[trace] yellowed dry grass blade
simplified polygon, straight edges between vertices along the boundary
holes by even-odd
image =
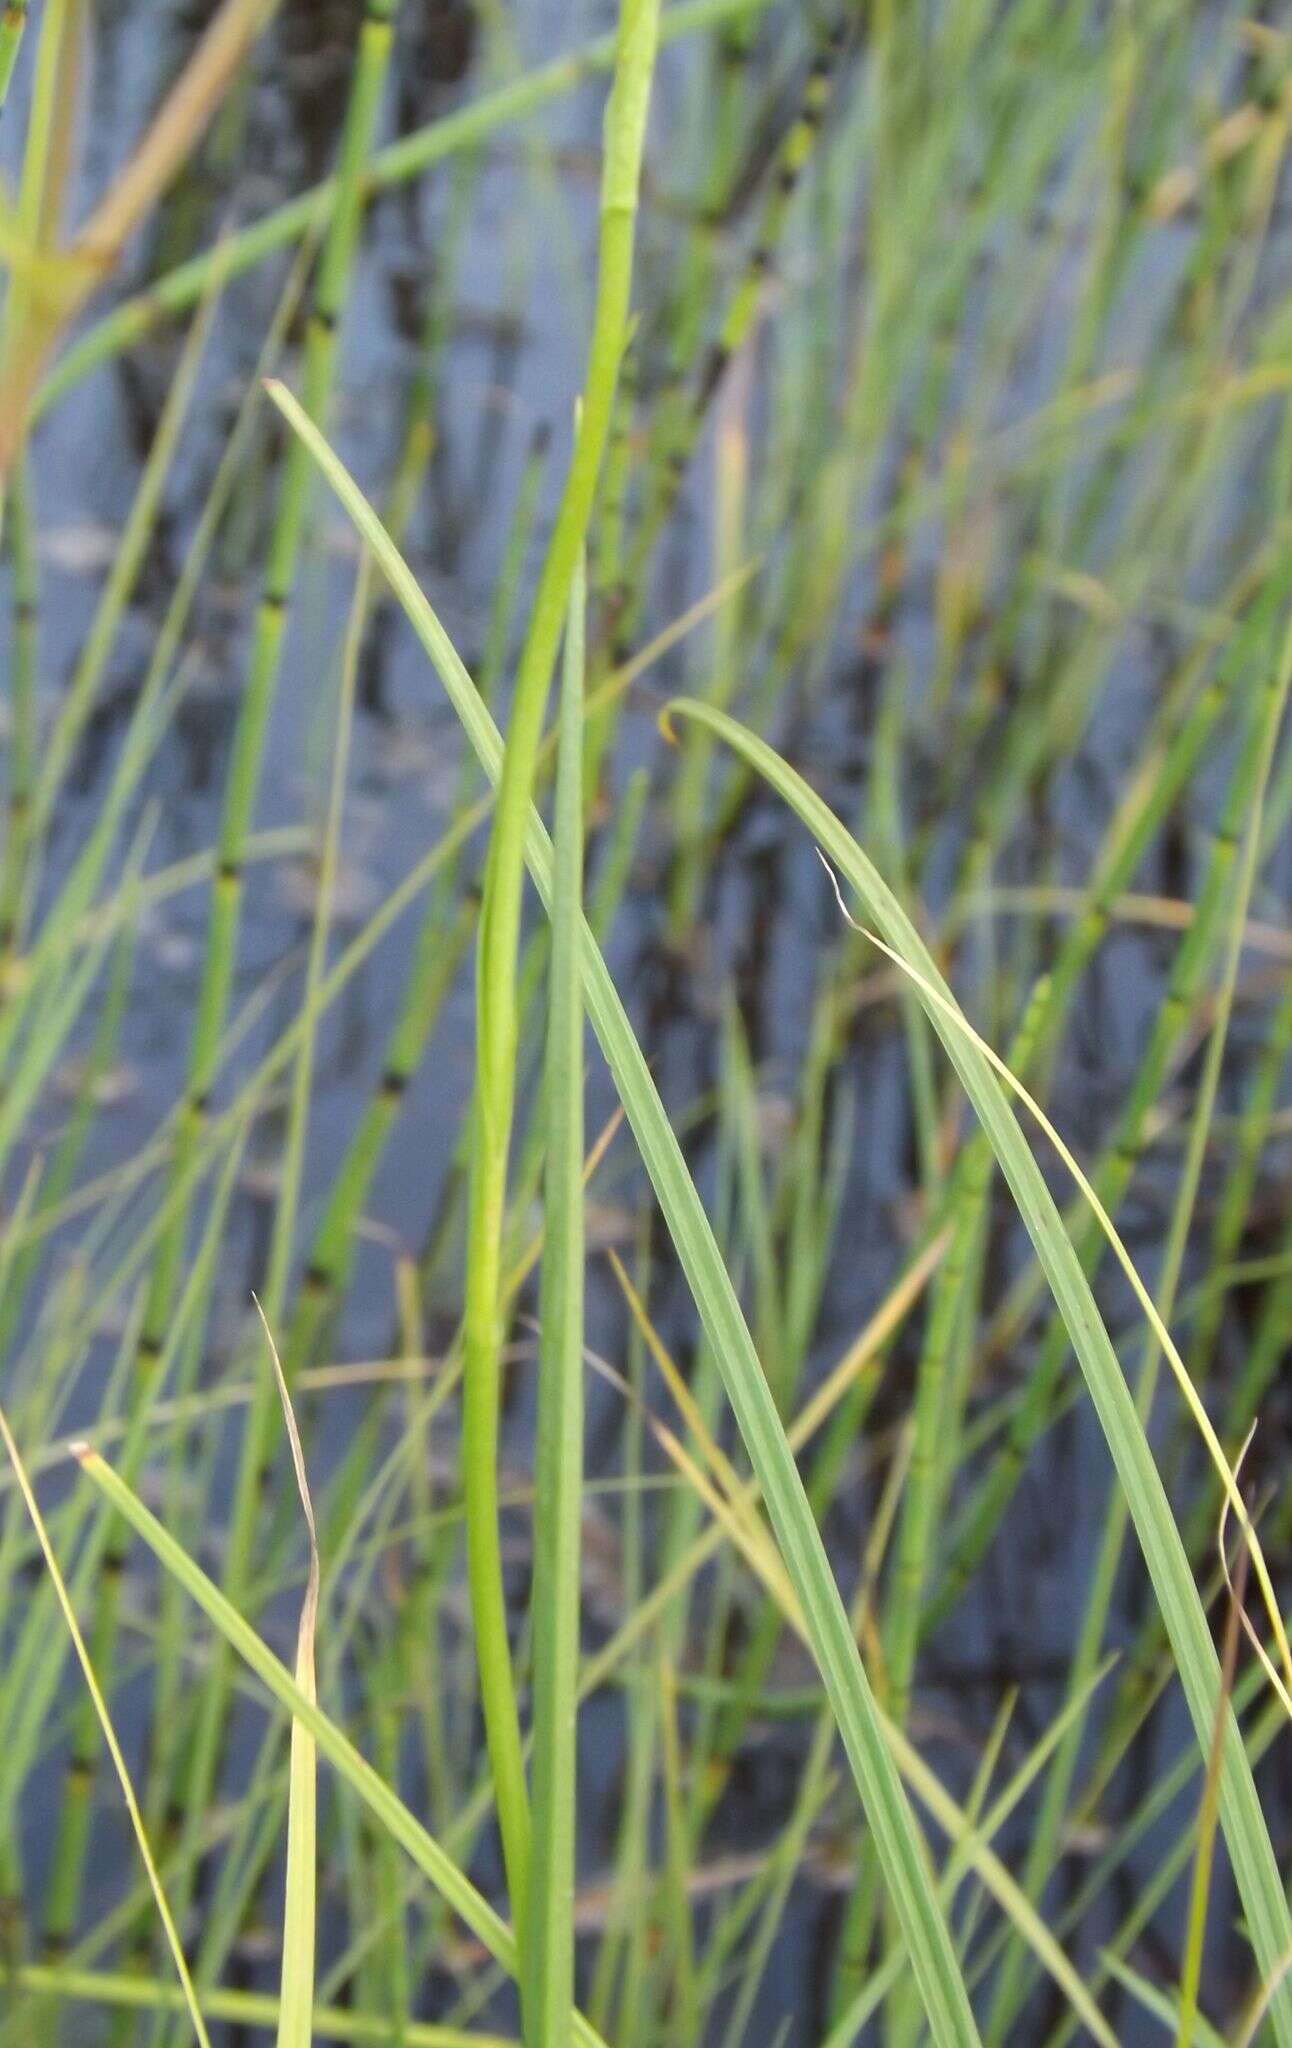
[[[290,1742],[288,1841],[277,2048],[310,2048],[313,2007],[315,1954],[317,1750],[315,1738],[299,1719],[293,1718]],[[311,1704],[316,1704],[315,1645],[320,1585],[320,1568],[316,1523],[299,1432],[273,1334],[259,1300],[252,1295],[264,1330],[282,1405],[291,1454],[308,1533],[309,1559],[306,1588],[299,1621],[295,1669],[296,1683]]]

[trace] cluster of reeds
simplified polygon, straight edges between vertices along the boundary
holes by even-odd
[[[356,8],[329,178],[245,223],[212,221],[203,183],[237,162],[277,63],[288,0],[218,5],[110,178],[81,206],[91,8],[54,0],[0,13],[0,93],[22,157],[1,246],[0,467],[8,613],[6,827],[0,865],[0,1422],[10,1473],[0,1518],[0,2041],[495,2044],[1139,2042],[1292,2046],[1292,1918],[1287,1901],[1288,1501],[1275,1451],[1292,1327],[1288,1146],[1292,431],[1285,154],[1292,114],[1292,26],[1158,0],[1141,5],[620,0],[615,28],[531,64],[526,13],[468,6],[478,47],[456,104],[387,142],[401,43],[429,30],[395,0]],[[522,321],[563,276],[576,406],[526,423],[472,663],[432,602],[423,537],[445,443],[463,431],[453,346],[497,167],[510,176],[504,313]],[[47,563],[46,469],[64,420],[147,343],[164,343],[170,378],[68,673]],[[455,720],[437,832],[370,910],[341,914],[361,724],[401,716],[365,703],[365,661],[393,643]],[[393,192],[435,198],[435,242],[387,456],[343,402],[372,211]],[[239,622],[213,843],[169,862],[155,852],[214,585],[236,588]],[[155,933],[178,904],[198,909],[180,1088],[123,1144],[111,1086],[156,976]],[[163,534],[222,334],[266,278],[277,295],[173,564]],[[249,923],[303,859],[312,885],[297,948],[246,987]],[[354,992],[374,993],[380,1026],[337,1139],[326,1060]],[[431,1136],[427,1074],[468,1012],[470,1089]],[[352,1356],[373,1238],[391,1247],[383,1355]],[[584,248],[581,157],[543,123],[576,108],[601,122]],[[89,743],[142,619],[149,647],[111,746]],[[421,1162],[414,1215],[390,1220],[383,1173],[401,1147]],[[285,754],[304,821],[262,825]],[[1005,1640],[1021,1668],[968,1684],[963,1661]]]

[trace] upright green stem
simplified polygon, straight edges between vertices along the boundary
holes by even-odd
[[[534,1514],[533,1802],[535,1838],[522,1965],[526,2048],[563,2048],[570,2038],[574,1995],[573,1900],[583,1438],[583,1012],[579,954],[579,917],[582,887],[582,778],[584,575],[580,564],[572,588],[562,684],[554,850],[554,899],[545,1077],[547,1148]]]
[[[497,1451],[500,1382],[502,1257],[508,1155],[513,1117],[517,1042],[516,968],[528,810],[550,678],[578,559],[582,552],[608,433],[628,319],[639,177],[657,34],[658,0],[622,0],[614,82],[606,110],[597,293],[583,400],[571,463],[520,659],[485,875],[477,960],[477,1068],[473,1103],[464,1338],[463,1454],[469,1586],[486,1735],[495,1782],[510,1896],[520,1935],[528,1896],[529,1816],[509,1647],[498,1518]]]

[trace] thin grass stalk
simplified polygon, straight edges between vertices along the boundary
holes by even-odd
[[[590,2019],[604,2034],[609,2031],[611,2005],[618,1979],[623,1985],[623,1999],[633,1996],[617,2032],[627,2039],[630,2021],[626,2015],[641,2011],[640,1981],[635,1971],[635,1950],[640,1948],[641,1915],[631,1918],[631,1903],[641,1843],[646,1837],[655,1765],[654,1693],[645,1683],[646,1659],[638,1658],[628,1674],[627,1716],[619,1814],[613,1855],[610,1904],[592,1972],[587,2001]],[[626,1369],[630,1396],[619,1441],[624,1481],[621,1515],[621,1578],[627,1610],[635,1608],[643,1587],[644,1527],[641,1484],[645,1435],[643,1406],[644,1346],[640,1329],[633,1323],[628,1332]],[[640,1219],[635,1230],[634,1285],[643,1300],[649,1296],[650,1252],[648,1233]]]
[[[485,869],[478,949],[476,1082],[472,1108],[464,1346],[463,1460],[469,1585],[486,1734],[495,1779],[510,1897],[522,1942],[528,1890],[530,1825],[511,1668],[498,1522],[497,1481],[501,1263],[517,1052],[516,972],[526,827],[550,677],[578,559],[584,545],[609,427],[628,321],[638,186],[656,44],[658,0],[622,0],[614,78],[606,112],[597,291],[582,406],[569,470],[517,671],[506,750]]]
[[[691,929],[699,906],[705,847],[703,829],[710,754],[699,734],[684,757],[684,771],[678,778],[673,799],[673,827],[679,853],[670,887],[670,918],[673,941],[678,944]],[[736,571],[743,557],[748,468],[748,434],[743,414],[749,400],[744,393],[744,405],[726,402],[719,409],[714,468],[713,555],[718,578]],[[709,695],[724,709],[730,704],[739,670],[740,612],[738,601],[722,609],[714,621]]]
[[[571,1909],[574,1889],[577,1794],[576,1714],[581,1570],[583,1431],[583,1013],[578,950],[582,876],[582,809],[585,576],[580,558],[571,585],[561,688],[554,849],[552,938],[544,1083],[547,1147],[535,1476],[533,1616],[533,1836],[522,2000],[528,2048],[562,2048],[569,2038],[574,1998],[574,1936]]]
[[[290,1743],[288,1823],[277,2048],[310,2048],[314,1999],[317,1867],[316,1827],[317,1763],[314,1738],[299,1721],[293,1720]],[[308,1571],[297,1631],[295,1678],[306,1700],[317,1701],[315,1651],[320,1588],[320,1563],[316,1521],[303,1452],[290,1397],[267,1318],[257,1300],[284,1419],[308,1540]],[[310,1042],[302,1050],[300,1065],[309,1068]],[[339,739],[336,754],[343,763],[347,748]],[[363,605],[356,603],[356,620],[362,619]]]
[[[729,997],[723,1006],[721,1071],[732,1138],[741,1219],[752,1275],[752,1332],[781,1415],[787,1414],[795,1389],[789,1377],[771,1219],[763,1179],[757,1087],[747,1035],[735,997]]]
[[[61,276],[49,252],[61,213],[70,167],[70,135],[80,66],[84,13],[83,0],[52,0],[43,12],[35,60],[17,196],[12,223],[13,243],[0,317],[0,411],[6,402],[6,368],[12,354],[13,336],[23,328],[33,306],[39,307],[43,293],[57,294]],[[9,480],[5,465],[0,465],[0,527],[6,511]],[[22,449],[17,443],[11,451],[13,469],[19,466]]]
[[[264,1313],[280,1314],[286,1293],[302,1185],[314,1067],[316,1028],[331,928],[332,908],[340,862],[342,819],[362,634],[368,612],[371,572],[366,553],[360,560],[343,653],[334,727],[334,745],[329,799],[318,874],[317,901],[306,968],[303,1009],[305,1022],[293,1068],[288,1123],[281,1156],[279,1188],[267,1263],[264,1298],[270,1306]]]
[[[406,1914],[403,1909],[401,1864],[396,1846],[383,1835],[373,1845],[378,1910],[387,1927],[381,1946],[374,1945],[370,1984],[377,1988],[362,2003],[388,2003],[395,2019],[397,2034],[406,2032],[413,2008],[415,1985]],[[400,1706],[410,1674],[405,1644],[397,1639],[376,1663],[373,1705],[374,1738],[380,1771],[388,1782],[398,1782],[403,1715]],[[357,1921],[362,1926],[372,1911],[373,1899],[365,1900]],[[418,1674],[419,1680],[435,1676],[428,1667]]]
[[[12,1975],[16,1990],[30,1994],[56,1994],[60,1999],[92,2008],[148,2015],[178,2015],[184,2010],[183,1991],[150,1977],[62,1966],[19,1965]],[[318,2005],[313,2010],[314,2038],[367,2048],[367,2044],[384,2044],[384,2048],[517,2048],[511,2038],[450,2025],[411,2021],[401,2030],[397,2022],[381,2015]],[[270,1995],[219,1987],[201,1993],[201,2008],[208,2022],[262,2031],[276,2027],[280,2002]]]
[[[688,1885],[690,1832],[684,1808],[683,1787],[684,1766],[677,1710],[677,1690],[672,1662],[665,1653],[660,1659],[658,1673],[661,1773],[663,1793],[665,1853],[660,1903],[665,1947],[667,2025],[676,2039],[689,2042],[699,2039],[700,2025],[697,1997],[694,1932]]]
[[[1223,1641],[1221,1705],[1204,1780],[1198,1823],[1181,1978],[1176,2048],[1190,2048],[1199,2024],[1198,2006],[1217,1823],[1217,1789],[1224,1717],[1233,1692],[1241,1634],[1240,1620],[1246,1588],[1248,1550],[1244,1544],[1231,1594]]]

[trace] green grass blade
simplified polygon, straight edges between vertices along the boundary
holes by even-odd
[[[682,701],[671,707],[674,714],[704,721],[753,766],[787,802],[861,899],[882,936],[942,1000],[920,996],[989,1137],[1067,1325],[1130,1507],[1170,1640],[1200,1747],[1208,1751],[1220,1693],[1220,1668],[1188,1561],[1128,1386],[1057,1208],[989,1062],[948,1017],[943,1002],[957,1015],[953,998],[914,927],[857,843],[808,785],[764,742],[728,717],[696,702]],[[1263,1973],[1272,1979],[1292,1944],[1292,1921],[1237,1723],[1231,1712],[1226,1714],[1220,1785],[1222,1821],[1257,1960]],[[1279,2042],[1292,2044],[1292,1987],[1284,1982],[1276,1991],[1270,2007]]]
[[[601,955],[585,926],[581,943],[585,1002],[660,1203],[764,1495],[870,1824],[935,2038],[941,2044],[977,2043],[978,2036],[918,1828],[904,1795],[878,1717],[875,1701],[802,1481],[721,1255],[673,1129]],[[496,781],[503,752],[498,732],[450,640],[371,506],[289,393],[271,382],[270,394],[308,447],[388,579],[437,671],[485,771]],[[541,895],[550,897],[551,861],[548,838],[536,815],[531,814],[525,855]]]
[[[31,1994],[53,1994],[65,2000],[149,2015],[182,2010],[181,1989],[148,1978],[59,1965],[19,1965],[10,1980],[17,1990]],[[321,2006],[313,2013],[316,2038],[346,2044],[388,2044],[388,2048],[516,2048],[509,2038],[462,2027],[410,2021],[404,2027],[385,2016]],[[276,2024],[278,2004],[270,1995],[216,1988],[202,1992],[202,2005],[208,2019],[250,2029],[270,2029]]]
[[[582,884],[582,781],[585,585],[580,563],[571,595],[562,679],[546,1070],[547,1157],[535,1472],[533,1632],[533,1836],[524,1969],[524,2013],[528,2048],[563,2048],[569,2037],[573,1997],[574,1941],[572,1918],[575,1842],[583,1412],[583,1017],[579,962],[579,925]]]
[[[483,883],[476,977],[476,1065],[472,1110],[463,1337],[462,1465],[466,1515],[468,1581],[483,1715],[513,1914],[521,1931],[529,1889],[530,1820],[509,1646],[499,1527],[497,1463],[503,1321],[501,1315],[508,1168],[515,1102],[519,1018],[517,975],[526,832],[549,685],[577,562],[583,549],[608,434],[629,315],[638,190],[656,45],[659,0],[622,0],[614,79],[605,113],[596,306],[570,464],[518,665]]]

